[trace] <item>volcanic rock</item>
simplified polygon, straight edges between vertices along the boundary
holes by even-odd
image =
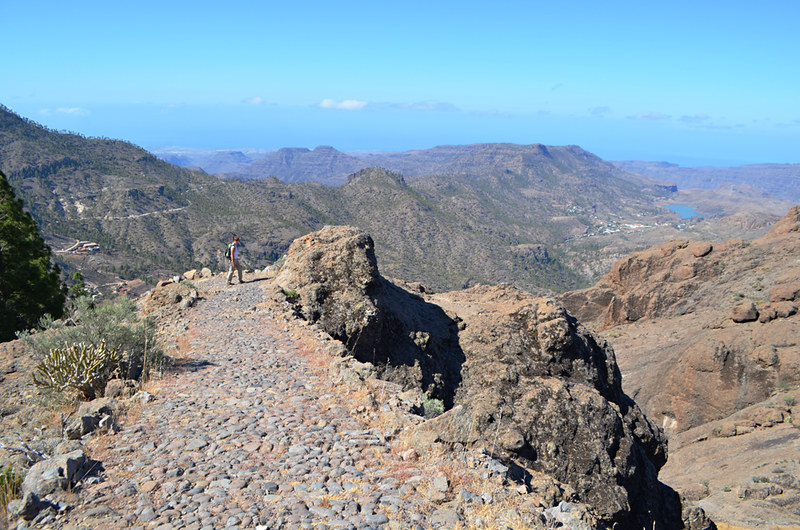
[[[42,497],[59,489],[64,490],[70,488],[85,475],[91,462],[82,450],[77,450],[63,455],[58,455],[33,465],[28,471],[22,484],[23,493],[31,492]]]
[[[75,440],[100,428],[113,428],[119,405],[117,401],[110,397],[103,397],[87,402],[81,404],[76,417],[65,430],[65,435],[68,439]]]
[[[758,319],[759,313],[754,303],[752,302],[745,302],[734,306],[731,315],[731,319],[737,323],[751,322]]]
[[[770,292],[770,302],[793,301],[797,299],[800,294],[800,284],[780,284],[773,287]]]
[[[460,381],[460,367],[464,360],[457,341],[457,321],[436,306],[386,280],[379,275],[374,252],[374,244],[369,235],[349,227],[327,227],[294,241],[289,249],[286,261],[275,281],[287,292],[297,291],[300,311],[306,319],[319,323],[326,332],[343,343],[357,360],[374,364],[380,377],[400,384],[407,388],[419,388],[433,398],[443,401],[446,406],[452,406],[454,392]]]
[[[327,227],[293,242],[276,281],[298,312],[344,343],[355,358],[373,364],[380,376],[410,388],[417,388],[443,403],[448,411],[418,429],[420,439],[484,446],[523,472],[522,479],[533,472],[547,474],[572,487],[577,498],[594,506],[608,524],[621,528],[680,527],[681,513],[678,495],[658,481],[657,472],[666,460],[666,443],[662,432],[649,421],[636,404],[621,389],[621,377],[611,347],[582,326],[554,301],[538,298],[510,287],[477,287],[464,291],[421,297],[379,276],[371,238],[354,228]]]
[[[574,488],[581,499],[594,507],[605,520],[617,522],[624,528],[650,527],[653,521],[674,521],[680,516],[674,512],[677,500],[657,479],[658,469],[666,462],[666,443],[662,432],[650,423],[635,403],[622,391],[620,373],[612,350],[607,343],[590,333],[553,300],[535,298],[508,286],[477,288],[430,297],[448,311],[456,311],[463,320],[464,328],[459,334],[459,342],[466,358],[462,371],[463,382],[456,395],[457,406],[419,429],[435,432],[439,439],[452,443],[487,443],[493,452],[501,454],[527,468],[548,474]]]

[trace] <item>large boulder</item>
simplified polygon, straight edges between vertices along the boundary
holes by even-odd
[[[371,238],[355,228],[329,227],[294,241],[276,281],[302,314],[342,341],[354,357],[373,364],[380,375],[407,387],[415,387],[442,401],[447,412],[419,428],[419,438],[481,446],[525,469],[547,474],[570,486],[581,501],[592,504],[609,526],[621,528],[681,528],[680,502],[675,492],[660,483],[656,474],[666,460],[666,442],[662,432],[648,421],[637,405],[621,389],[621,379],[612,348],[582,327],[558,304],[509,287],[478,287],[458,292],[423,296],[420,288],[414,294],[379,276]]]
[[[298,309],[305,318],[320,325],[329,334],[342,342],[356,359],[374,365],[380,377],[400,384],[407,388],[420,388],[432,398],[443,400],[446,406],[452,406],[455,390],[460,382],[460,367],[464,359],[458,345],[458,322],[439,307],[379,276],[372,237],[354,228],[327,226],[321,230],[295,240],[288,250],[286,261],[275,280],[292,301],[296,295]]]
[[[738,304],[732,308],[731,318],[734,322],[738,323],[751,322],[757,320],[759,316],[759,313],[754,303],[749,301]]]
[[[321,230],[297,239],[290,246],[285,263],[276,279],[276,283],[284,288],[286,292],[298,291],[303,314],[307,319],[319,322],[336,337],[354,338],[370,326],[377,312],[374,296],[380,285],[372,238],[353,228],[327,226]]]
[[[71,488],[89,472],[92,462],[80,448],[65,454],[56,455],[49,459],[39,462],[29,469],[22,484],[23,493],[30,492],[41,498],[58,490],[67,490]]]

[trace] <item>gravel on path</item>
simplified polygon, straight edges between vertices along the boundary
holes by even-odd
[[[131,404],[116,434],[97,436],[86,442],[90,455],[103,465],[98,477],[82,485],[77,506],[42,522],[43,527],[113,529],[118,528],[165,529],[268,528],[455,528],[464,524],[464,506],[473,506],[473,513],[485,512],[503,496],[517,495],[504,479],[505,467],[487,456],[483,463],[471,458],[469,465],[477,477],[492,479],[499,491],[455,489],[437,466],[428,466],[412,449],[392,450],[392,431],[375,427],[355,413],[354,403],[317,363],[327,355],[325,339],[311,327],[285,317],[286,310],[270,295],[271,282],[260,278],[241,285],[225,286],[223,277],[216,277],[202,284],[208,295],[180,311],[171,324],[176,341],[182,345],[174,366],[146,388],[155,396],[151,402]],[[469,526],[496,527],[475,516]]]

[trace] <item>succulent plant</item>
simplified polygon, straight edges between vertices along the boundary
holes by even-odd
[[[88,401],[102,394],[105,386],[112,373],[123,359],[123,354],[117,349],[108,349],[104,340],[99,346],[82,343],[70,345],[65,344],[63,348],[51,348],[49,353],[45,358],[36,368],[32,376],[34,384],[38,386],[63,391],[69,388],[79,390]]]

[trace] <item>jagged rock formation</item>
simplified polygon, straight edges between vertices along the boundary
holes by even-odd
[[[796,316],[800,302],[800,264],[796,261],[800,247],[800,207],[794,207],[767,235],[753,241],[733,240],[721,243],[674,241],[634,254],[618,262],[608,274],[592,288],[565,294],[559,298],[572,314],[612,336],[620,354],[627,387],[649,416],[663,421],[665,426],[677,431],[685,430],[765,400],[776,388],[800,383],[797,370],[800,354],[795,346],[800,324]]]
[[[584,328],[552,300],[538,299],[510,287],[476,287],[465,291],[429,296],[418,285],[414,294],[379,276],[370,236],[348,227],[329,227],[294,241],[276,282],[303,315],[343,342],[357,359],[373,363],[381,377],[422,390],[444,402],[449,411],[420,428],[419,435],[447,442],[482,445],[527,471],[545,473],[572,488],[577,498],[594,506],[605,522],[622,528],[681,527],[680,503],[675,493],[658,482],[657,472],[666,460],[666,444],[662,434],[622,390],[620,373],[611,348]]]

